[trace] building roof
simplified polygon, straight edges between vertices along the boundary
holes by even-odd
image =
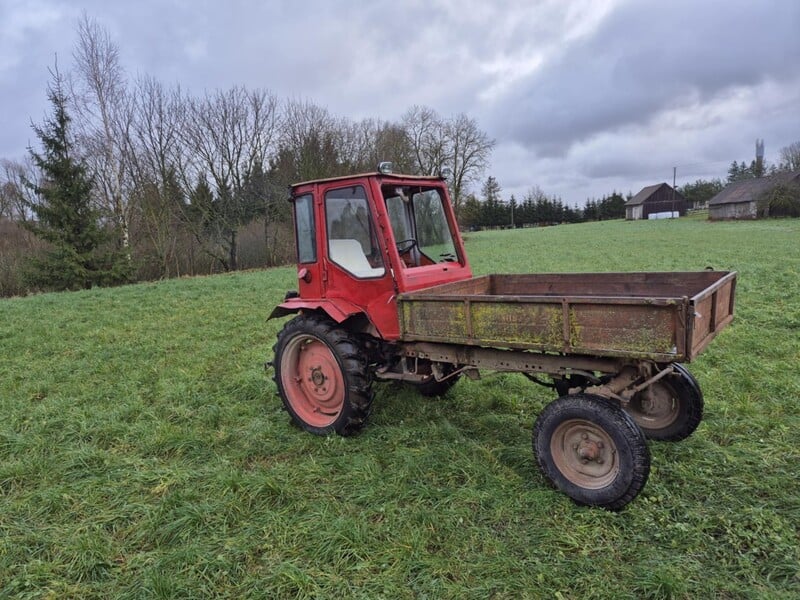
[[[794,182],[800,184],[800,171],[793,172],[784,172],[766,177],[747,179],[729,184],[709,201],[709,206],[714,206],[749,202],[757,200],[760,195],[768,191],[779,184]]]
[[[667,183],[663,182],[661,183],[645,187],[641,190],[625,204],[626,207],[633,206],[637,206],[642,204],[649,198],[659,189],[663,186],[667,186],[667,188],[672,189]],[[676,194],[681,200],[684,197],[676,190]]]

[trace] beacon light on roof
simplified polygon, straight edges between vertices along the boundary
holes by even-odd
[[[378,171],[382,174],[393,174],[393,163],[384,161],[379,163],[378,167]]]

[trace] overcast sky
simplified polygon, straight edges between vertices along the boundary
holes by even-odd
[[[615,191],[636,192],[643,186],[670,180],[675,165],[680,185],[699,178],[724,177],[731,160],[753,160],[756,137],[765,139],[767,161],[776,162],[780,148],[800,139],[800,0],[653,1],[647,0],[499,0],[481,2],[470,0],[161,0],[0,0],[0,158],[22,159],[29,143],[37,143],[29,123],[41,121],[49,110],[46,97],[49,70],[57,53],[61,71],[70,69],[77,22],[84,11],[107,30],[120,49],[121,61],[131,79],[142,73],[197,93],[237,85],[268,89],[279,97],[308,99],[329,109],[334,115],[396,120],[413,104],[430,106],[445,116],[463,112],[474,118],[496,142],[490,173],[497,177],[506,199],[513,193],[519,198],[534,184],[572,204]]]

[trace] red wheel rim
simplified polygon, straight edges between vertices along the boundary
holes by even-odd
[[[302,335],[293,339],[287,344],[281,363],[281,379],[285,395],[291,407],[299,418],[310,426],[322,428],[333,424],[343,409],[346,388],[343,375],[336,357],[328,346],[320,340],[310,335]]]

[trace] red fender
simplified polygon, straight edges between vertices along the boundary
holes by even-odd
[[[305,301],[298,297],[289,299],[275,307],[268,319],[278,318],[297,313],[301,310],[320,310],[327,314],[337,323],[341,323],[347,319],[357,314],[365,314],[364,310],[356,305],[342,299],[336,298],[332,298],[323,300]]]

